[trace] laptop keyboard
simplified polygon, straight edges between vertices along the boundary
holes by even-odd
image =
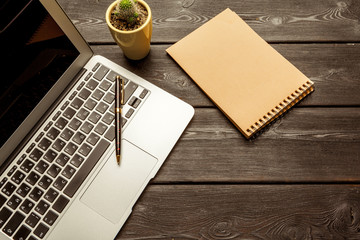
[[[43,239],[59,218],[88,175],[115,138],[114,119],[114,104],[115,78],[119,74],[98,63],[91,70],[84,74],[84,79],[79,81],[74,88],[62,102],[59,109],[55,111],[25,149],[3,174],[0,183],[0,227],[5,234],[16,240],[27,240]],[[124,128],[150,94],[148,90],[128,79],[124,78],[125,84],[125,103],[128,109],[120,121]]]

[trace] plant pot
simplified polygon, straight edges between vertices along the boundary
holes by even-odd
[[[144,6],[148,12],[148,16],[144,24],[139,28],[135,30],[127,31],[123,31],[116,28],[110,23],[111,13],[115,7],[118,1],[113,2],[108,8],[106,14],[106,22],[108,26],[112,36],[115,41],[120,47],[127,58],[134,60],[138,60],[143,58],[149,54],[150,48],[150,44],[152,33],[152,15],[151,10],[147,3],[141,0],[137,0],[137,2]]]

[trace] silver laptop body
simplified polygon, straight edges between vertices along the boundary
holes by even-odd
[[[155,175],[178,140],[194,114],[194,109],[189,105],[134,74],[105,58],[94,54],[55,0],[30,0],[19,9],[20,14],[10,18],[2,28],[0,38],[6,34],[22,13],[32,10],[33,5],[38,9],[44,8],[69,39],[78,52],[68,68],[53,83],[33,108],[18,125],[7,127],[12,115],[6,111],[21,103],[7,103],[9,92],[2,92],[0,120],[3,137],[0,153],[1,172],[0,179],[0,239],[87,239],[114,239],[130,214],[133,206],[148,183]],[[127,101],[123,108],[122,158],[120,166],[117,165],[115,153],[113,112],[114,80],[115,75],[121,75],[127,82]],[[58,41],[58,37],[64,35],[53,26],[50,30],[45,28],[45,34],[37,33],[27,40],[24,48],[36,48],[47,40]],[[36,61],[54,62],[54,48],[36,56]],[[51,26],[48,16],[39,25],[37,31],[44,25]],[[39,71],[36,64],[28,68],[36,76]],[[21,74],[16,80],[18,86],[25,82]],[[23,91],[30,91],[35,86],[28,85]],[[55,53],[60,59],[62,54]],[[28,69],[25,75],[31,75]]]

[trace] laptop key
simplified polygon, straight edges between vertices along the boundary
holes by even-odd
[[[79,92],[78,96],[84,100],[85,100],[89,97],[91,93],[88,89],[84,88]]]
[[[84,79],[86,81],[90,79],[90,77],[94,74],[91,72],[89,72]]]
[[[52,120],[54,121],[61,115],[61,111],[59,111],[53,116]]]
[[[67,120],[61,117],[60,117],[55,124],[55,126],[62,130],[66,125],[68,122]]]
[[[107,103],[101,102],[97,105],[96,110],[101,113],[105,113],[109,106],[110,105],[105,104]]]
[[[133,110],[131,107],[125,115],[126,118],[130,118],[134,112],[134,108]]]
[[[75,114],[77,112],[73,109],[69,107],[63,112],[63,116],[67,118],[67,119],[71,119]]]
[[[44,137],[39,143],[38,145],[42,150],[46,151],[51,144],[51,141]]]
[[[46,136],[53,140],[57,139],[56,138],[60,133],[61,132],[53,127],[46,133]]]
[[[38,161],[43,154],[43,152],[36,148],[31,152],[32,153],[28,156],[33,160],[36,161]]]
[[[52,150],[50,148],[45,154],[43,158],[49,162],[51,163],[55,159],[58,154]]]
[[[60,191],[64,188],[67,183],[67,180],[63,179],[65,178],[59,177],[58,177],[54,183],[53,186]]]
[[[63,153],[62,152],[56,160],[56,164],[57,163],[62,166],[64,166],[70,159],[71,158]]]
[[[34,227],[36,226],[40,219],[40,218],[37,214],[33,213],[31,213],[25,221],[25,223],[29,225],[29,226],[33,228]]]
[[[93,66],[92,71],[96,71],[100,65],[100,63],[96,63],[94,67]]]
[[[79,145],[85,140],[86,136],[80,132],[77,132],[72,139],[75,143],[79,144]]]
[[[16,187],[15,185],[10,182],[7,182],[1,191],[6,195],[9,196],[15,191]]]
[[[85,120],[87,116],[88,116],[90,112],[86,110],[83,108],[81,109],[80,109],[76,116],[82,120]]]
[[[62,175],[68,179],[70,179],[74,174],[76,170],[72,167],[69,165],[67,165],[62,172]]]
[[[7,203],[7,206],[13,209],[14,210],[19,206],[22,201],[21,198],[17,197],[19,196],[13,195],[9,200]]]
[[[99,88],[105,91],[106,91],[110,88],[112,84],[108,81],[106,80],[102,80],[100,86],[99,84]]]
[[[81,121],[75,118],[74,119],[73,118],[69,124],[69,127],[74,130],[76,131],[80,126],[81,125]]]
[[[48,232],[49,229],[50,228],[45,225],[46,224],[40,223],[37,227],[34,232],[35,235],[41,239],[43,239],[47,232]]]
[[[88,99],[84,106],[88,109],[91,110],[95,107],[97,103],[94,99],[90,98],[91,99]]]
[[[84,86],[85,82],[81,82],[76,89],[76,90],[80,91],[79,90]]]
[[[86,87],[90,89],[90,90],[94,90],[98,85],[98,82],[94,81],[96,80],[91,79],[86,85]]]
[[[111,104],[114,100],[114,94],[113,94],[109,92],[105,95],[105,96],[103,100],[109,104]]]
[[[109,125],[110,124],[111,124],[114,119],[115,115],[114,117],[114,114],[109,114],[111,113],[107,112],[102,119],[102,121]]]
[[[128,120],[122,117],[121,120],[121,124],[123,128],[126,123],[127,121]]]
[[[2,207],[5,202],[6,202],[7,198],[0,194],[0,209]]]
[[[44,220],[44,222],[51,226],[52,226],[54,222],[55,222],[58,217],[58,214],[57,214],[51,210],[49,210],[49,211],[45,216],[43,220]]]
[[[93,148],[85,143],[79,148],[79,153],[85,156],[87,156],[90,152],[92,149]]]
[[[19,188],[18,188],[16,192],[21,196],[24,197],[28,194],[31,189],[31,187],[24,183],[22,183]]]
[[[101,115],[96,112],[92,112],[89,117],[88,120],[93,123],[95,124],[100,120],[101,116]]]
[[[111,81],[114,82],[116,78],[116,76],[120,75],[119,74],[113,71],[110,71],[110,72],[107,76],[106,78]]]
[[[8,178],[9,177],[14,173],[17,168],[17,166],[13,166],[9,171],[7,174]]]
[[[137,98],[134,96],[133,96],[128,103],[130,106],[134,106],[133,105]]]
[[[92,95],[93,98],[97,100],[99,100],[106,94],[104,92],[98,89],[96,89]]]
[[[42,132],[36,137],[35,142],[39,142],[40,139],[44,136],[44,132]]]
[[[0,227],[2,227],[7,220],[8,220],[12,213],[12,211],[11,211],[5,207],[0,211]]]
[[[73,108],[78,109],[81,107],[84,102],[85,101],[80,100],[82,99],[76,98],[72,101],[71,105]]]
[[[47,176],[45,174],[40,180],[38,184],[41,187],[45,190],[50,186],[53,180]]]
[[[8,179],[9,178],[5,177],[0,181],[0,188],[5,184]]]
[[[34,172],[31,172],[27,178],[26,177],[26,181],[30,184],[33,185],[39,180],[40,176]]]
[[[86,141],[92,145],[95,146],[95,145],[100,139],[100,138],[97,134],[93,133],[91,133],[87,139]]]
[[[59,139],[57,139],[52,146],[54,149],[60,152],[65,146],[66,144],[65,142]]]
[[[56,201],[53,205],[53,207],[51,207],[59,213],[61,213],[68,203],[69,201],[65,196],[61,195]]]
[[[103,66],[101,66],[96,72],[93,77],[98,80],[99,80],[103,79],[105,75],[109,72],[109,69],[107,67]]]
[[[35,143],[33,143],[27,148],[26,153],[30,153],[31,149],[32,151],[35,146]]]
[[[69,101],[66,101],[62,106],[60,109],[63,110],[69,105]]]
[[[44,215],[44,214],[50,206],[48,203],[43,200],[41,200],[35,208],[35,211],[42,215]]]
[[[69,98],[69,100],[73,100],[76,95],[77,95],[77,91],[74,91]]]
[[[20,211],[21,209],[24,213],[28,214],[32,209],[35,205],[33,202],[28,199],[25,199],[25,200],[21,206],[20,207]]]
[[[60,137],[67,141],[68,140],[73,136],[74,132],[67,128],[66,127],[62,133],[61,133]]]
[[[22,225],[19,229],[14,236],[13,240],[23,240],[27,238],[31,231],[29,228],[24,225]]]
[[[40,189],[37,187],[35,187],[31,192],[29,195],[30,198],[36,202],[40,199],[44,192]]]
[[[48,174],[54,178],[60,173],[61,169],[60,167],[55,164],[53,164],[49,169],[47,172]]]
[[[26,155],[27,154],[24,154],[18,159],[17,164],[20,165],[23,161],[24,159],[25,161]],[[1,186],[0,185],[0,187],[1,187]]]
[[[52,126],[53,122],[51,121],[45,126],[44,131],[46,131]]]
[[[21,223],[25,218],[25,216],[19,212],[17,211],[11,218],[8,222],[3,229],[3,232],[7,234],[8,236],[12,236]]]
[[[42,174],[43,173],[44,173],[49,166],[49,164],[42,160],[36,165],[35,170]]]
[[[50,202],[51,203],[56,199],[59,194],[57,191],[52,188],[50,188],[44,196],[44,198]]]
[[[103,139],[99,141],[99,142],[92,152],[88,157],[88,158],[82,165],[69,183],[67,187],[64,190],[64,192],[67,196],[72,197],[91,171],[103,154],[110,144],[110,143]]]
[[[13,179],[11,180],[17,184],[20,184],[25,177],[25,174],[18,170],[19,171],[16,171],[14,175],[13,175],[11,179]]]
[[[146,89],[144,89],[139,96],[141,99],[144,99],[148,92],[148,90]]]
[[[111,126],[107,132],[106,131],[105,138],[108,139],[109,141],[113,141],[115,137],[115,127],[113,126]]]
[[[17,168],[17,166],[13,166],[9,171],[7,174],[8,178],[9,177],[14,173]]]
[[[87,134],[93,129],[94,125],[88,122],[86,122],[81,126],[80,130]]]
[[[101,135],[106,131],[107,127],[106,125],[100,122],[95,128],[95,130],[94,128],[95,132]]]
[[[80,166],[85,159],[84,158],[77,154],[75,154],[73,158],[72,158],[70,162],[73,166],[78,167]]]
[[[69,142],[65,148],[64,151],[70,155],[73,155],[77,149],[78,147],[74,144],[71,142]]]
[[[133,82],[130,82],[126,87],[124,91],[124,104],[125,104],[135,91],[137,89],[138,85]]]
[[[131,105],[136,109],[139,105],[140,105],[141,101],[140,99],[136,98],[135,102]]]

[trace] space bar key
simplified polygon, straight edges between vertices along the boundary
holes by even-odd
[[[110,143],[103,139],[98,143],[98,144],[93,151],[88,157],[81,167],[77,172],[71,181],[65,189],[63,193],[70,197],[73,197],[76,192],[79,188],[90,172],[99,160],[103,154],[110,144]]]

